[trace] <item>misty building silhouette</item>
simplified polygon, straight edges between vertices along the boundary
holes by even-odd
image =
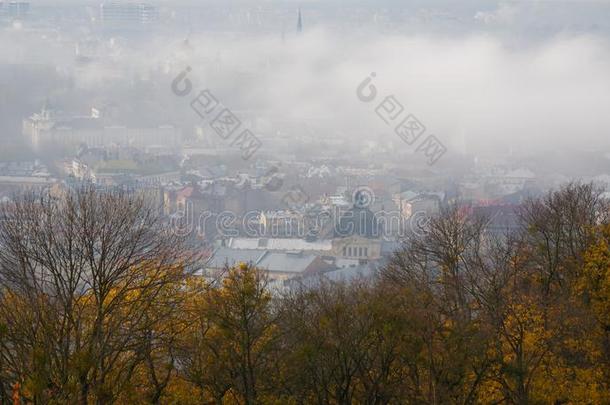
[[[12,18],[22,18],[26,16],[29,12],[30,8],[30,2],[14,1],[10,1],[8,2],[0,2],[0,16],[6,16]]]
[[[154,6],[145,3],[125,2],[105,2],[100,5],[100,15],[103,25],[144,25],[152,23],[156,21],[158,16],[157,10]]]

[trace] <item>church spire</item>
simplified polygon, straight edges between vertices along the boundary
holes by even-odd
[[[297,33],[300,34],[301,34],[303,30],[302,19],[301,10],[299,7],[298,12],[297,29]]]

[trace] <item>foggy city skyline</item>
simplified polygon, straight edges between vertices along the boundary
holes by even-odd
[[[610,0],[0,0],[0,404],[409,404],[609,404],[610,397]]]

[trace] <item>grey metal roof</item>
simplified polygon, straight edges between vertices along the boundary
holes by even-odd
[[[226,247],[219,247],[213,254],[207,262],[207,267],[214,268],[221,268],[227,265],[231,266],[240,263],[240,262],[247,263],[257,264],[261,257],[265,255],[266,251],[251,249],[233,249]]]
[[[315,250],[319,251],[332,250],[332,240],[328,239],[323,239],[312,241],[307,241],[302,239],[280,238],[232,238],[229,242],[229,247],[236,249],[242,249],[246,250],[253,249],[259,249],[275,251],[282,250],[301,250],[305,251],[310,250]]]
[[[315,260],[317,256],[299,253],[268,253],[257,263],[257,267],[270,271],[282,272],[301,273],[305,271]]]
[[[221,247],[214,251],[212,256],[207,262],[206,267],[211,268],[221,268],[227,265],[231,266],[242,262],[251,264],[261,269],[273,272],[279,272],[302,273],[316,260],[317,256],[300,252],[280,252],[276,253],[265,250],[251,249],[234,249],[226,247]]]

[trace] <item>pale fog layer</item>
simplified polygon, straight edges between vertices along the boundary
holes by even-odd
[[[262,136],[283,124],[300,125],[313,137],[345,139],[363,147],[396,144],[396,136],[374,111],[386,96],[392,96],[446,145],[449,154],[475,154],[485,156],[543,154],[551,155],[561,150],[610,152],[610,43],[603,20],[608,16],[608,2],[532,2],[493,3],[477,2],[434,2],[429,5],[419,2],[356,2],[353,6],[346,2],[246,2],[154,3],[160,9],[159,26],[146,33],[103,32],[96,24],[97,3],[65,2],[83,26],[60,23],[23,20],[5,24],[0,32],[1,135],[19,149],[21,120],[48,101],[63,110],[86,113],[93,103],[111,101],[134,111],[134,121],[158,120],[185,127],[198,123],[187,102],[171,92],[171,80],[189,66],[194,91],[209,89],[226,105],[251,121]],[[357,87],[371,75],[378,98],[368,104],[357,97]],[[224,19],[204,26],[187,17],[193,8],[201,15],[216,13]],[[55,14],[51,2],[32,2],[32,13],[37,5]],[[297,33],[297,7],[301,9],[303,32]]]

